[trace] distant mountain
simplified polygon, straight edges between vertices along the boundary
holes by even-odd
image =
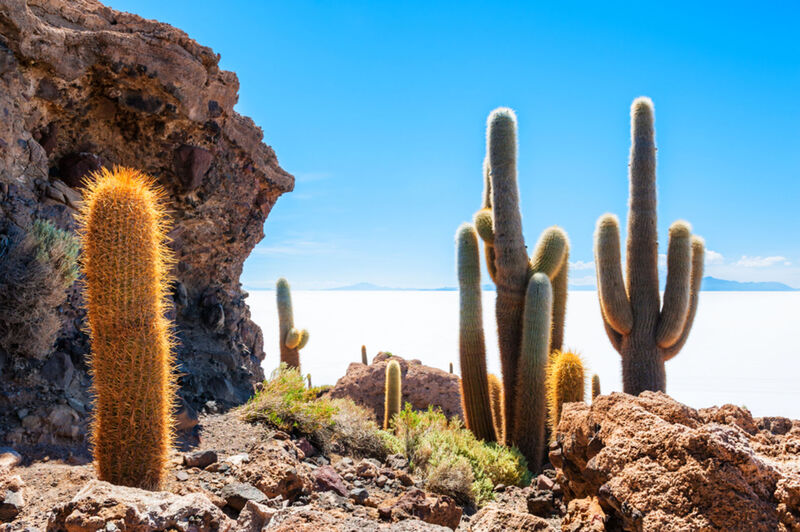
[[[777,282],[740,282],[736,281],[719,279],[709,276],[703,278],[702,290],[707,291],[795,291],[798,290],[783,283]]]
[[[397,290],[397,289],[380,286],[370,283],[364,282],[360,282],[355,284],[341,287],[325,289],[331,291],[384,291]]]

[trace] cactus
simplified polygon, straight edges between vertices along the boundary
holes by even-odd
[[[622,358],[624,392],[636,395],[646,390],[666,391],[665,362],[675,356],[685,344],[695,316],[703,272],[704,242],[700,237],[692,236],[689,224],[679,220],[670,226],[667,260],[667,277],[663,306],[660,302],[658,271],[658,252],[656,206],[656,154],[653,105],[649,98],[638,98],[632,103],[631,114],[632,141],[629,170],[630,192],[625,282],[622,276],[620,261],[619,223],[615,215],[606,214],[598,220],[595,236],[595,255],[601,312],[608,337]]]
[[[279,324],[280,362],[291,368],[300,368],[299,352],[307,343],[309,336],[308,331],[304,329],[300,330],[294,327],[293,314],[290,286],[288,282],[285,278],[281,278],[277,281],[276,290]]]
[[[165,317],[168,306],[168,271],[173,259],[166,243],[166,216],[163,204],[165,196],[150,177],[126,168],[115,168],[92,174],[86,187],[81,215],[82,259],[91,343],[90,365],[96,404],[91,436],[98,478],[116,484],[156,490],[163,481],[173,437],[172,413],[176,404],[176,382],[171,325]]]
[[[508,443],[513,443],[516,405],[517,400],[515,391],[521,352],[526,293],[532,274],[544,272],[550,281],[553,294],[552,317],[553,330],[550,336],[549,351],[561,349],[567,294],[567,276],[569,245],[566,233],[558,227],[547,228],[542,234],[532,256],[528,258],[522,231],[516,170],[517,143],[516,138],[517,123],[514,111],[500,107],[490,114],[487,126],[487,156],[484,163],[484,190],[481,210],[475,215],[474,220],[478,233],[484,242],[488,269],[497,286],[496,315],[504,391],[504,435],[513,437]]]
[[[400,412],[402,405],[402,386],[401,369],[399,363],[395,360],[390,360],[386,367],[385,396],[384,431],[390,428],[393,417]]]
[[[547,378],[547,394],[550,413],[549,422],[551,438],[555,438],[556,430],[560,418],[563,405],[569,402],[582,402],[584,399],[585,377],[582,360],[577,354],[570,352],[558,352],[549,368]]]
[[[311,373],[307,374],[307,382],[308,388],[309,390],[312,388]]]
[[[454,373],[454,369],[453,364],[451,361],[449,364],[449,373],[452,374]]]
[[[591,382],[591,394],[592,402],[597,396],[601,395],[600,380],[598,374],[593,374]]]
[[[362,345],[361,350],[361,354],[362,364],[367,365],[368,365],[367,351],[365,345]]]
[[[553,291],[548,276],[543,273],[535,273],[528,284],[525,301],[525,311],[523,325],[521,353],[517,376],[514,432],[511,439],[528,461],[530,469],[538,472],[544,458],[547,403],[546,383],[552,320]]]
[[[466,223],[461,225],[457,233],[457,263],[458,267],[460,311],[459,342],[459,349],[462,380],[462,401],[466,425],[478,439],[490,442],[496,440],[490,404],[487,375],[480,279],[479,246],[476,231],[470,224]]]
[[[497,441],[500,442],[504,441],[503,429],[504,425],[503,416],[503,388],[500,380],[495,374],[488,374],[488,380],[489,392],[493,423]]]

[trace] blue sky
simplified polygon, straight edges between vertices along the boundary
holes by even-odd
[[[626,218],[630,102],[638,95],[649,95],[655,102],[659,168],[659,228],[664,252],[667,226],[678,217],[689,220],[708,245],[707,275],[743,281],[776,280],[800,288],[800,38],[800,8],[797,3],[673,2],[658,7],[655,3],[525,2],[254,2],[109,0],[110,6],[173,24],[221,55],[221,67],[237,72],[241,85],[238,109],[262,127],[282,166],[297,177],[295,191],[280,198],[265,224],[266,236],[246,263],[242,281],[251,288],[271,286],[279,275],[288,277],[296,288],[321,288],[364,282],[396,287],[455,286],[454,232],[479,207],[486,116],[495,106],[511,106],[519,118],[519,174],[525,239],[531,246],[545,226],[560,224],[570,235],[574,265],[571,276],[576,284],[593,282],[592,235],[597,216],[610,211]]]

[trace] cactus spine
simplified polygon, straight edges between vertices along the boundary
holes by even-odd
[[[390,360],[386,367],[385,396],[384,430],[389,430],[392,419],[396,414],[400,412],[402,405],[402,393],[401,370],[399,363],[395,360]]]
[[[365,345],[362,345],[361,350],[361,354],[362,364],[367,365],[368,365],[367,351]]]
[[[466,425],[477,438],[488,442],[495,441],[496,437],[491,410],[488,385],[480,280],[479,245],[475,229],[470,224],[466,223],[461,225],[457,233],[457,256],[460,304],[459,349],[462,380],[462,402]]]
[[[547,275],[543,273],[535,273],[528,284],[525,301],[525,309],[522,336],[521,357],[519,362],[516,389],[515,422],[512,440],[526,458],[532,471],[538,471],[542,464],[545,446],[545,431],[547,404],[546,381],[551,335],[553,295],[551,284]]]
[[[493,374],[488,374],[488,380],[489,392],[493,423],[497,441],[504,441],[503,429],[504,425],[503,416],[503,391],[502,384],[499,378]]]
[[[598,374],[593,374],[591,382],[591,394],[592,402],[597,396],[601,395],[600,380]]]
[[[567,274],[569,245],[566,233],[558,227],[547,228],[542,234],[532,256],[528,258],[522,231],[518,192],[516,164],[517,150],[517,124],[514,112],[506,108],[498,108],[490,114],[487,126],[487,155],[484,165],[484,190],[482,208],[473,219],[486,247],[487,267],[497,286],[496,315],[504,391],[504,433],[511,444],[515,435],[516,389],[521,352],[526,293],[529,281],[534,273],[544,273],[553,286],[552,319],[553,329],[550,339],[549,351],[561,348],[567,295]]]
[[[577,354],[570,352],[558,352],[554,358],[553,362],[548,371],[547,391],[550,414],[549,418],[551,437],[555,438],[556,428],[559,422],[563,405],[569,402],[582,402],[584,398],[585,376],[582,360]]]
[[[95,397],[95,411],[91,436],[98,478],[116,484],[156,490],[162,483],[173,438],[172,414],[176,400],[176,383],[171,325],[164,316],[168,306],[168,271],[173,258],[166,244],[167,221],[163,205],[164,195],[151,178],[134,170],[115,168],[94,173],[87,183],[81,217],[85,287],[91,343],[90,365]]]
[[[276,288],[276,294],[279,322],[280,362],[291,368],[300,368],[299,350],[305,346],[310,335],[306,329],[299,330],[294,327],[293,314],[290,286],[288,282],[285,278],[281,278],[277,281]]]
[[[658,250],[656,216],[656,154],[653,104],[648,98],[636,98],[631,107],[630,198],[629,204],[626,277],[623,282],[620,261],[619,224],[615,215],[606,214],[598,220],[595,236],[595,254],[601,312],[609,339],[622,358],[624,392],[636,395],[646,390],[666,391],[666,379],[664,363],[678,353],[687,340],[695,316],[703,270],[704,242],[700,237],[692,236],[689,224],[679,220],[670,226],[667,262],[667,278],[663,306],[660,302],[658,278]]]

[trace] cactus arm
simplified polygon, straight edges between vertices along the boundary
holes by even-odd
[[[541,235],[537,243],[529,264],[529,272],[531,276],[534,273],[541,272],[548,276],[549,280],[552,282],[561,269],[568,251],[569,245],[566,233],[560,227],[554,226],[544,230]]]
[[[297,350],[304,348],[307,343],[309,339],[309,333],[306,329],[302,329],[300,332],[300,336],[299,341],[296,347]]]
[[[473,220],[478,236],[488,245],[493,245],[494,241],[494,232],[493,225],[494,223],[492,209],[484,208],[475,213]]]
[[[488,154],[484,159],[483,166],[484,188],[482,198],[482,209],[491,209],[492,205],[492,186],[490,164]]]
[[[606,332],[608,338],[615,350],[621,354],[621,349],[623,336],[614,329],[608,322],[604,314],[603,319],[604,328]]]
[[[516,165],[516,118],[512,110],[502,108],[494,111],[489,115],[487,133],[487,151],[489,160],[494,220],[494,248],[496,272],[494,277],[497,288],[497,297],[495,307],[504,390],[504,402],[506,426],[504,432],[507,436],[512,434],[515,397],[515,388],[521,341],[521,330],[528,279],[528,258],[523,237],[519,204]]]
[[[663,349],[669,348],[677,342],[683,332],[689,308],[692,267],[691,228],[687,223],[679,221],[672,224],[669,231],[667,278],[663,304],[656,333],[656,344]]]
[[[488,442],[496,439],[491,410],[486,363],[486,353],[483,320],[480,279],[479,244],[475,229],[469,224],[465,223],[460,226],[457,233],[457,262],[459,285],[460,315],[459,334],[459,350],[462,381],[462,401],[466,425],[477,438]]]
[[[696,314],[704,269],[704,259],[705,245],[703,239],[698,236],[692,236],[692,265],[690,295],[689,307],[683,329],[679,338],[671,347],[662,351],[662,357],[665,362],[673,358],[682,348],[686,342]]]
[[[293,327],[287,334],[285,340],[285,346],[290,349],[294,349],[298,347],[301,337],[301,331]]]
[[[539,471],[544,457],[545,439],[545,428],[547,413],[546,390],[547,367],[550,351],[551,320],[553,299],[551,283],[545,273],[535,273],[530,281],[526,293],[521,352],[516,385],[517,398],[515,408],[516,419],[513,424],[512,440],[526,458],[532,471]]]
[[[633,318],[631,304],[626,293],[620,264],[619,225],[617,217],[611,214],[607,214],[599,218],[595,233],[595,257],[599,296],[602,314],[607,327],[612,329],[617,336],[631,333],[633,325]],[[609,338],[615,343],[610,333]]]
[[[648,98],[641,97],[634,100],[631,109],[631,145],[629,172],[630,176],[630,192],[627,249],[627,290],[632,311],[636,316],[636,321],[643,327],[655,325],[660,309],[660,301],[658,272],[657,211],[656,176],[656,152],[654,128],[654,113],[652,103]]]
[[[569,252],[569,243],[567,242],[564,252],[564,256],[562,264],[558,272],[552,282],[553,296],[552,329],[550,351],[561,350],[563,344],[568,288]]]

